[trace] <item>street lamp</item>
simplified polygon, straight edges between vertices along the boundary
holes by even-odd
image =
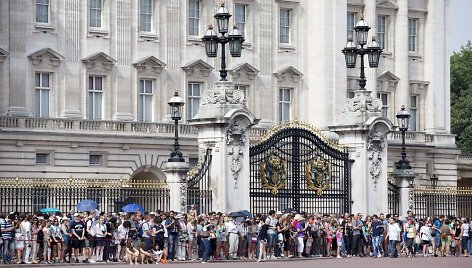
[[[437,186],[437,185],[439,178],[438,174],[434,173],[430,176],[431,185],[434,190]]]
[[[184,104],[183,100],[179,95],[177,90],[175,90],[175,92],[173,96],[169,101],[168,103],[170,107],[171,111],[171,117],[175,122],[175,129],[174,148],[170,155],[168,162],[183,162],[185,161],[179,149],[178,134],[178,121],[181,119],[182,115],[182,108]]]
[[[404,105],[402,105],[401,109],[396,115],[396,116],[398,120],[399,128],[402,134],[402,145],[401,158],[396,164],[396,169],[403,172],[407,170],[411,171],[413,169],[412,168],[409,162],[406,158],[405,134],[405,133],[408,129],[409,125],[409,121],[410,115],[407,110],[406,110]]]
[[[236,26],[228,32],[228,23],[229,19],[232,15],[230,14],[228,10],[225,5],[223,0],[220,7],[217,12],[214,16],[217,21],[218,31],[221,35],[219,37],[211,24],[209,24],[209,27],[202,39],[205,45],[206,53],[208,57],[217,57],[218,44],[222,44],[221,57],[220,81],[226,81],[227,74],[226,65],[226,60],[225,47],[226,43],[229,43],[230,53],[233,57],[240,57],[241,55],[242,43],[245,41],[241,33]],[[227,32],[229,36],[224,36]]]
[[[360,55],[361,59],[360,73],[360,77],[359,82],[360,90],[365,90],[366,82],[366,78],[364,70],[364,55],[368,54],[369,64],[370,68],[377,68],[382,50],[379,43],[375,41],[375,37],[373,37],[371,42],[367,43],[368,31],[371,29],[362,16],[361,18],[354,28],[356,34],[356,38],[358,42],[358,45],[353,41],[353,37],[349,35],[348,42],[342,52],[345,56],[346,66],[348,68],[355,68],[356,66],[357,55]],[[363,47],[367,44],[367,48]]]

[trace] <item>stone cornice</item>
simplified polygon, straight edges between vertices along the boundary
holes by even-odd
[[[29,55],[28,54],[28,58],[33,62],[31,63],[35,66],[39,66],[37,65],[41,64],[44,59],[49,59],[50,63],[52,67],[58,67],[63,58],[65,57],[63,56],[52,49],[50,48],[44,48]]]
[[[147,69],[151,69],[155,74],[160,74],[165,66],[166,66],[166,64],[155,57],[153,56],[148,56],[134,63],[133,64],[138,71],[139,72],[143,72]]]
[[[181,67],[187,75],[192,76],[190,75],[194,75],[196,70],[198,70],[202,76],[207,77],[208,77],[209,73],[213,70],[213,67],[211,65],[204,61],[200,59],[199,59],[191,62],[182,67]]]
[[[101,63],[103,67],[107,70],[110,70],[117,61],[115,59],[103,52],[99,52],[93,54],[81,60],[86,65],[87,69],[91,69],[96,68],[96,63]]]
[[[244,74],[246,75],[249,80],[254,80],[255,77],[259,72],[260,71],[253,66],[248,63],[242,63],[240,64],[239,64],[230,69],[229,72],[233,77],[233,79],[237,79],[243,75]]]
[[[277,78],[278,82],[282,82],[287,79],[290,78],[289,82],[298,83],[301,78],[304,75],[301,72],[292,66],[288,66],[288,67],[283,68],[274,73],[275,77]]]

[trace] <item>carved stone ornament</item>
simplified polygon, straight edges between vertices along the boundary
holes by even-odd
[[[186,212],[187,210],[187,190],[188,186],[187,183],[186,176],[182,176],[180,182],[180,207],[181,207],[180,211],[182,212]]]
[[[375,184],[376,184],[382,171],[382,152],[385,147],[385,140],[384,135],[378,131],[376,126],[372,131],[368,137],[367,142],[367,149],[369,162],[368,164],[369,168],[369,172]]]
[[[410,210],[413,210],[414,208],[414,200],[415,202],[414,193],[414,189],[413,187],[409,187],[408,192],[408,205]]]
[[[235,121],[228,129],[226,135],[226,144],[228,145],[228,149],[229,167],[232,173],[233,178],[234,182],[234,188],[237,188],[238,185],[239,173],[242,167],[242,161],[244,157],[244,149],[247,142],[245,126],[241,122]]]
[[[246,102],[244,98],[244,93],[240,90],[234,89],[234,86],[232,82],[220,81],[215,83],[214,89],[204,90],[203,95],[202,105],[217,104],[240,104],[245,105]]]
[[[372,98],[370,95],[371,91],[365,90],[357,90],[353,98],[347,100],[345,108],[344,113],[355,112],[367,112],[382,113],[382,105],[383,105],[381,100],[376,98]]]

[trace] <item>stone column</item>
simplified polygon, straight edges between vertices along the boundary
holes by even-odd
[[[405,173],[405,174],[397,172],[396,176],[397,176],[400,186],[399,185],[400,191],[400,206],[399,211],[400,215],[406,215],[407,211],[410,210],[414,210],[414,175],[410,169],[411,173]]]
[[[410,94],[409,83],[409,62],[408,39],[408,0],[398,0],[397,3],[399,7],[397,13],[397,17],[395,23],[395,69],[395,73],[400,79],[398,84],[396,96],[395,101],[395,105],[394,109],[398,111],[401,105],[405,105],[408,110],[410,106],[409,99]]]
[[[188,163],[184,162],[167,162],[165,165],[163,170],[166,175],[166,181],[169,186],[170,190],[170,209],[177,212],[186,212],[186,201],[187,197],[186,186],[186,175],[189,170]]]

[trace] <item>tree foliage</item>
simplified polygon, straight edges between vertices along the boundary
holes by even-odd
[[[451,70],[451,132],[457,135],[456,140],[457,144],[462,151],[470,153],[472,152],[472,42],[468,41],[466,45],[461,47],[460,52],[454,52],[450,60]]]

